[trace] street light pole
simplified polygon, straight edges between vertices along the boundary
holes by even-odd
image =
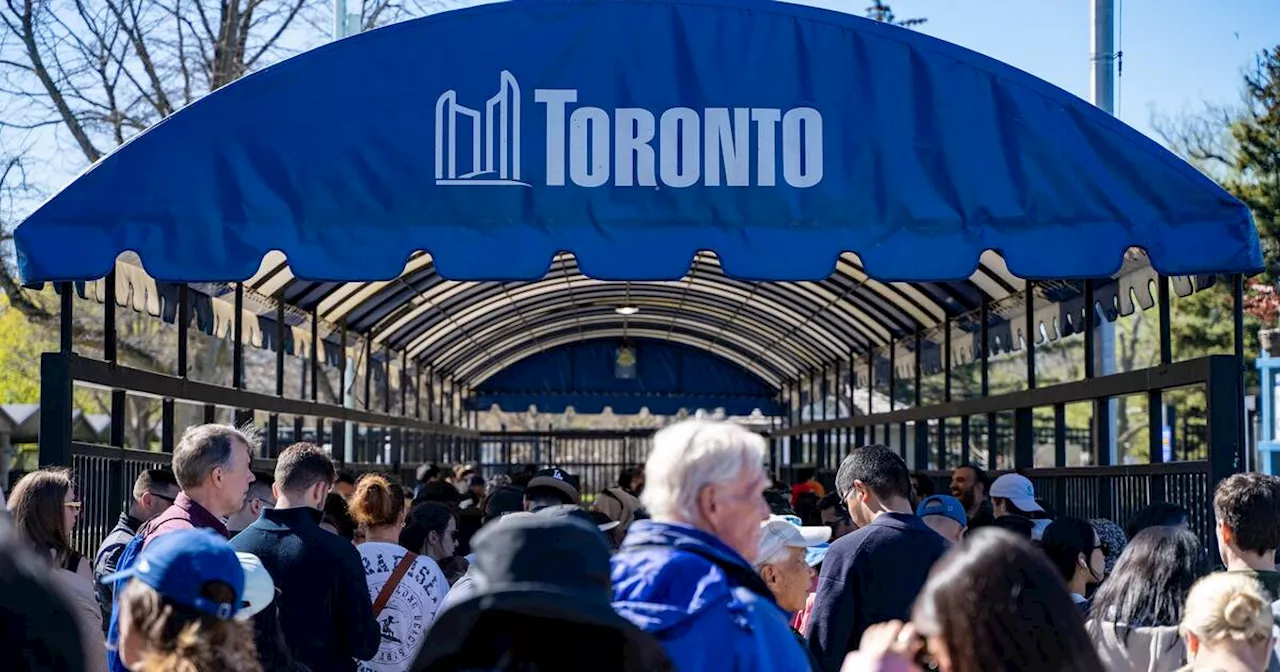
[[[1091,102],[1100,109],[1109,114],[1115,114],[1115,85],[1116,63],[1115,36],[1115,0],[1091,0],[1091,52],[1090,56]],[[1096,349],[1087,356],[1094,357],[1095,372],[1103,376],[1116,373],[1115,348],[1115,323],[1100,315],[1099,325],[1095,334]],[[1110,425],[1108,450],[1111,457],[1109,464],[1119,464],[1116,430],[1118,403],[1112,398],[1109,402],[1108,420]]]

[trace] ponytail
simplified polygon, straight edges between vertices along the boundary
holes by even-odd
[[[357,483],[355,491],[349,501],[350,512],[357,523],[367,529],[397,524],[405,508],[405,492],[402,486],[391,482],[384,474],[370,473],[361,477]]]

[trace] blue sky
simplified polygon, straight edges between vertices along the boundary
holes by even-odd
[[[1240,74],[1261,50],[1280,43],[1280,0],[1220,0],[1216,2],[1185,0],[1118,0],[1120,49],[1123,53],[1123,72],[1118,84],[1119,115],[1123,121],[1150,135],[1153,113],[1171,114],[1200,106],[1201,102],[1233,103],[1239,100]],[[923,17],[929,20],[917,30],[974,50],[1013,65],[1088,100],[1089,92],[1090,0],[893,0],[890,4],[899,18]],[[870,0],[791,0],[803,4],[861,14]]]

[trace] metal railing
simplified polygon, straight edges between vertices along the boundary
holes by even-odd
[[[982,466],[1016,470],[1034,480],[1039,498],[1051,503],[1058,513],[1090,518],[1106,517],[1123,525],[1141,508],[1159,500],[1177,503],[1191,511],[1191,524],[1206,544],[1213,546],[1211,498],[1214,488],[1224,477],[1242,470],[1246,463],[1241,439],[1242,409],[1240,359],[1227,355],[1215,355],[1151,368],[991,396],[902,409],[886,413],[801,424],[774,430],[769,441],[773,465],[800,463],[794,456],[782,453],[792,449],[792,436],[812,454],[811,464],[830,478],[848,448],[869,443],[888,443],[891,427],[898,452],[944,486],[952,468],[973,461]],[[1145,393],[1151,408],[1160,408],[1161,395],[1168,389],[1202,387],[1205,401],[1204,432],[1207,460],[1164,462],[1162,419],[1159,413],[1149,414],[1149,464],[1116,466],[1110,464],[1107,410],[1111,398]],[[1094,410],[1089,449],[1092,466],[1067,466],[1067,404],[1090,402]],[[972,418],[986,418],[987,431],[981,433],[989,458],[998,454],[999,415],[1012,414],[1012,464],[984,466],[973,454]],[[1034,458],[1037,439],[1034,411],[1045,408],[1052,410],[1051,432],[1054,465],[1037,467]],[[953,450],[952,423],[958,423],[961,432],[959,453]]]
[[[40,466],[68,466],[75,474],[83,504],[74,539],[76,549],[91,554],[113,526],[129,500],[134,480],[143,470],[170,466],[172,450],[183,429],[175,426],[174,407],[178,402],[203,406],[203,421],[214,422],[220,409],[232,408],[237,426],[250,422],[259,414],[266,414],[269,421],[254,429],[262,434],[263,449],[253,467],[269,472],[280,449],[296,440],[310,440],[329,449],[342,468],[358,474],[374,470],[395,473],[411,481],[415,465],[424,462],[453,463],[478,459],[479,434],[472,430],[414,418],[251,392],[126,367],[65,352],[42,354]],[[76,384],[111,389],[113,399],[110,446],[72,441],[72,391]],[[128,393],[162,400],[159,452],[124,447],[124,397]],[[352,425],[353,444],[348,452],[345,441],[347,425]],[[281,416],[294,418],[292,427],[280,425]]]
[[[648,455],[653,430],[602,431],[590,430],[550,430],[546,432],[504,432],[483,434],[480,439],[480,466],[486,476],[507,472],[514,467],[531,464],[540,467],[557,466],[578,477],[583,500],[588,501],[605,488],[615,485],[622,469],[643,464]]]

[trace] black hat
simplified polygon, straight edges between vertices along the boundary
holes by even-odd
[[[625,643],[627,660],[662,661],[667,660],[658,641],[616,613],[611,605],[610,549],[603,535],[591,524],[575,516],[533,515],[512,518],[502,524],[483,528],[472,541],[475,594],[438,614],[422,645],[412,670],[426,670],[460,653],[476,625],[499,613],[519,614],[521,618],[576,625],[618,633]]]
[[[538,471],[529,482],[527,488],[547,487],[555,489],[568,498],[567,504],[577,504],[580,500],[580,483],[578,477],[558,468],[551,468]]]
[[[551,516],[573,517],[595,526],[603,533],[613,529],[619,525],[618,521],[613,521],[605,514],[598,512],[590,512],[576,505],[568,504],[536,507],[530,512],[540,515]]]
[[[508,485],[495,490],[486,497],[484,515],[485,520],[491,520],[496,519],[508,513],[523,511],[523,490],[519,487]]]

